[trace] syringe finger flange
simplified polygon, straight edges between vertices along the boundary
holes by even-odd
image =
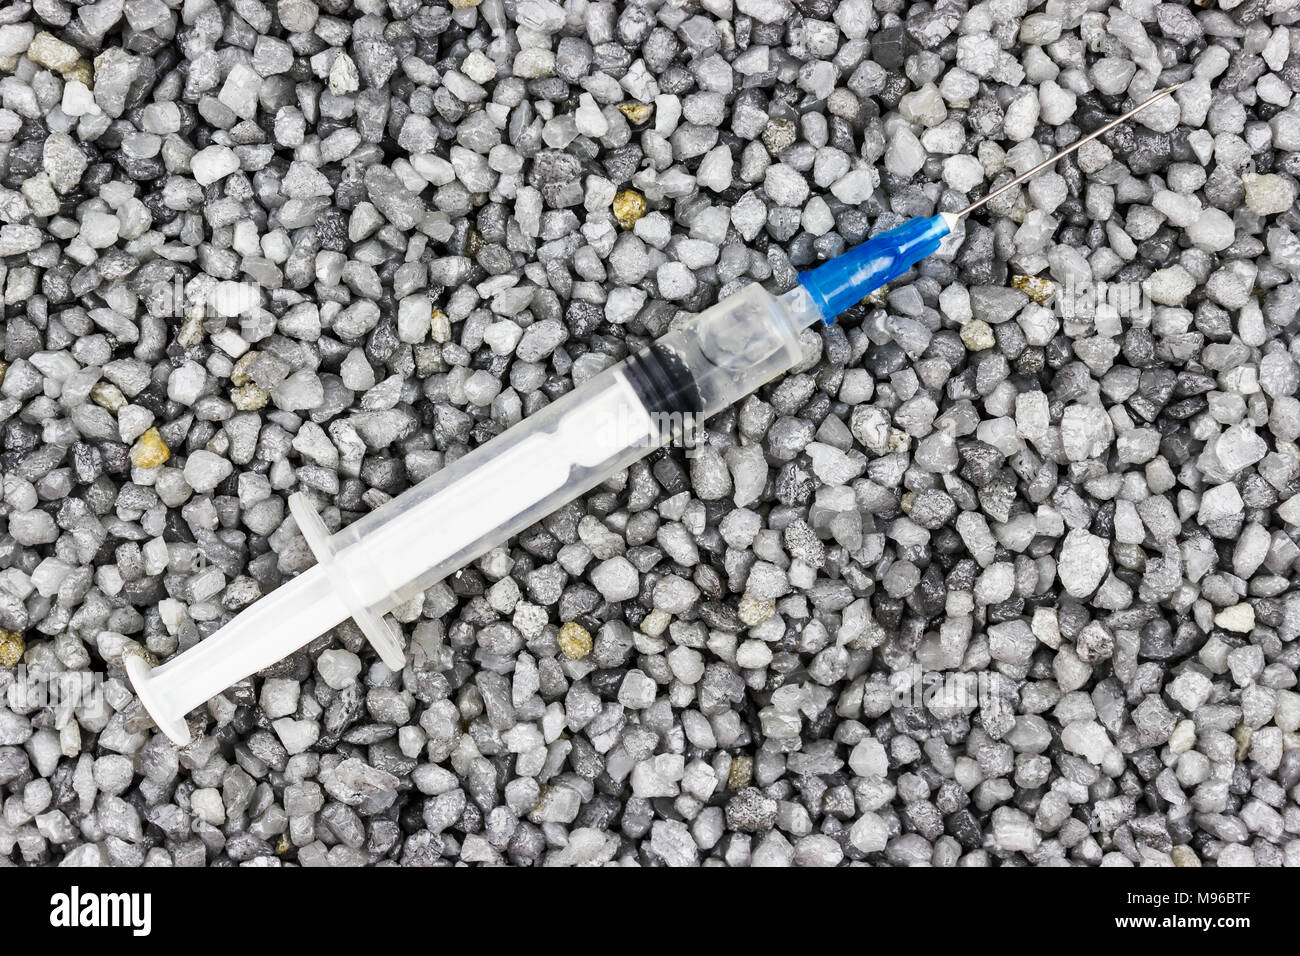
[[[289,509],[318,564],[323,567],[343,600],[348,606],[349,614],[385,664],[396,673],[405,666],[405,654],[401,640],[382,617],[382,612],[364,605],[357,597],[350,583],[335,560],[336,552],[331,542],[331,535],[323,521],[304,493],[296,492],[289,497]]]
[[[193,737],[185,715],[189,707],[174,704],[167,696],[168,684],[151,679],[153,668],[142,654],[123,655],[123,667],[144,708],[156,725],[167,737],[181,746],[188,744]]]

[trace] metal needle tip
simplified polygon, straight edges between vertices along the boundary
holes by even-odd
[[[1012,189],[1051,166],[1059,159],[1075,151],[1088,142],[1108,132],[1161,99],[1178,90],[1185,83],[1179,83],[1158,91],[1142,103],[1087,135],[1020,175],[999,187],[957,213],[944,213],[946,219],[950,217],[950,222],[964,217],[1005,192]]]

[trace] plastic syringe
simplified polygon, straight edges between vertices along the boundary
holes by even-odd
[[[876,289],[896,279],[937,250],[958,220],[1176,89],[1172,86],[958,212],[914,218],[799,276],[799,285],[778,297],[753,284],[734,294],[333,535],[302,493],[290,496],[290,510],[318,563],[265,596],[200,643],[154,668],[142,653],[124,653],[124,667],[142,703],[158,727],[179,746],[192,739],[186,715],[237,682],[272,665],[351,617],[387,666],[398,672],[406,661],[401,640],[382,616],[671,440],[691,422],[709,418],[800,362],[799,332],[819,322],[829,324]]]

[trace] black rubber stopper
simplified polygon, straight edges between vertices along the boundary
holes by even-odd
[[[671,351],[656,343],[634,354],[629,360],[627,374],[629,381],[650,413],[697,414],[703,411],[702,399],[693,377],[682,361]]]

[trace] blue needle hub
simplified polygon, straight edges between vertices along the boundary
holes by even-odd
[[[832,324],[839,315],[860,301],[876,289],[900,277],[919,261],[934,253],[951,230],[950,224],[942,213],[931,217],[915,217],[893,229],[876,236],[814,269],[800,273],[799,280],[817,306],[826,324]]]

